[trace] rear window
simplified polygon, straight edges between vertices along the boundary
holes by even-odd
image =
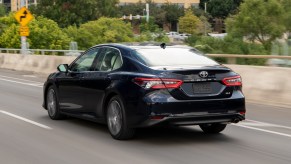
[[[165,49],[159,48],[160,49],[155,48],[151,49],[150,48],[146,49],[139,49],[135,50],[135,53],[141,62],[149,66],[149,67],[170,66],[205,66],[218,65],[218,63],[204,56],[194,49],[180,48],[169,48],[169,47]]]

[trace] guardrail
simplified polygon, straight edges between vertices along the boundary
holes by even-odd
[[[248,59],[252,58],[263,59],[282,59],[291,60],[291,56],[287,56],[269,55],[250,55],[232,54],[206,54],[206,56],[211,57],[215,57],[226,58],[227,60],[227,64],[237,64],[237,58],[243,58]],[[80,55],[80,54],[85,51],[79,50],[56,50],[38,49],[27,49],[27,54],[47,55],[72,56],[76,56]],[[0,53],[10,53],[19,54],[21,50],[22,49],[14,49],[4,48],[0,48]]]
[[[27,49],[26,52],[26,54],[31,55],[29,54],[46,55],[57,55],[64,56],[62,55],[67,56],[76,56],[80,55],[80,54],[85,51],[77,50],[55,50],[39,49]],[[20,54],[21,50],[21,49],[0,48],[0,53],[7,53]]]
[[[231,54],[206,54],[206,56],[213,57],[217,57],[226,58],[227,60],[227,64],[237,64],[237,58],[246,58],[251,59],[249,58],[265,59],[284,59],[291,60],[291,56],[287,56],[271,55],[247,55]]]

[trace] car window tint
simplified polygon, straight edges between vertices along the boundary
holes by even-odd
[[[94,60],[98,53],[99,49],[100,48],[93,48],[89,50],[82,55],[79,59],[74,62],[76,63],[73,63],[71,67],[71,71],[77,72],[88,71],[92,71],[90,70]]]
[[[122,65],[122,61],[120,53],[117,49],[111,48],[106,48],[106,49],[102,55],[104,59],[97,61],[97,68],[94,70],[106,71],[110,71],[115,70],[121,67]]]

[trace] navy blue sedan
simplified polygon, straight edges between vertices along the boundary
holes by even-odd
[[[209,133],[218,133],[224,130],[227,124],[232,123],[236,123],[245,119],[245,98],[242,92],[242,81],[241,77],[230,69],[208,58],[195,49],[187,46],[172,45],[138,44],[140,45],[105,44],[92,47],[81,55],[69,65],[65,64],[60,65],[57,72],[50,74],[44,86],[44,99],[43,106],[48,112],[49,117],[54,120],[62,119],[67,116],[70,116],[107,124],[109,131],[113,138],[120,140],[133,138],[136,128],[160,125],[176,126],[199,125],[204,132]]]

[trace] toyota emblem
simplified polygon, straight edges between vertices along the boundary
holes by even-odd
[[[207,71],[201,71],[199,74],[199,75],[201,78],[205,78],[209,76],[207,75],[209,75]]]

